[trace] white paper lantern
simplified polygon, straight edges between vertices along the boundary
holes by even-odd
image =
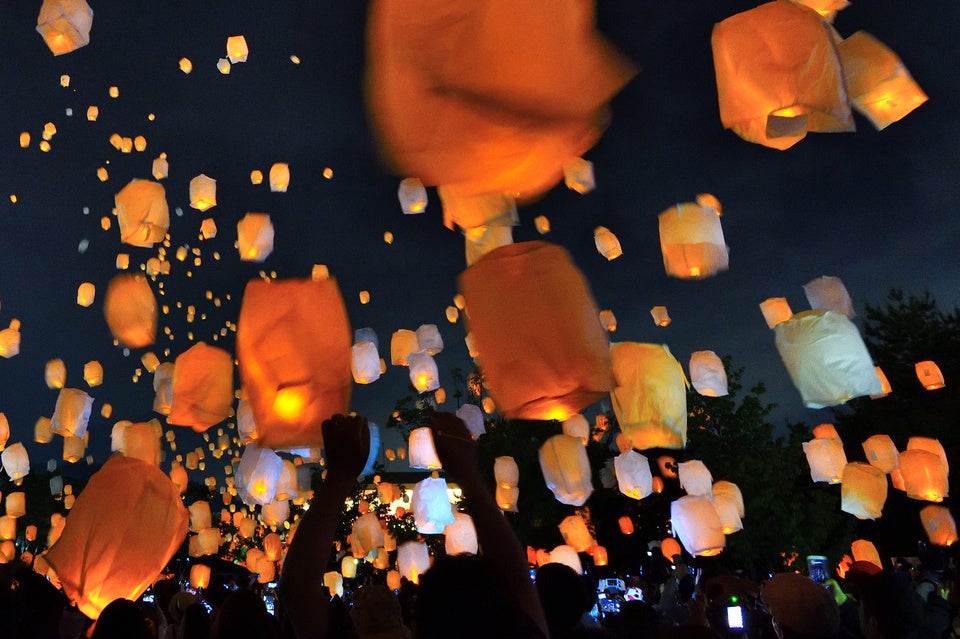
[[[725,537],[723,531],[723,526],[715,509],[710,500],[704,497],[696,496],[685,496],[671,503],[671,519],[674,532],[686,550],[691,554],[697,556],[712,556],[720,553],[725,548]]]
[[[715,209],[688,202],[679,204],[664,211],[658,217],[661,249],[667,275],[683,279],[698,279],[712,276],[729,268],[728,248],[725,243],[720,217]]]
[[[268,214],[256,213],[247,213],[237,224],[238,243],[237,247],[241,261],[263,262],[272,253],[274,246],[274,228]]]
[[[411,506],[418,532],[425,534],[437,534],[442,533],[445,527],[455,521],[452,506],[449,500],[446,481],[441,478],[432,478],[428,477],[414,485],[411,501]]]
[[[584,194],[588,193],[594,189],[596,185],[594,176],[593,163],[582,158],[578,157],[569,159],[563,163],[564,182],[568,189],[575,191],[580,194]]]
[[[455,521],[447,525],[443,532],[445,539],[445,550],[448,555],[467,554],[477,554],[478,550],[478,543],[477,534],[473,520],[470,516],[464,513],[455,513]]]
[[[254,443],[245,446],[239,465],[236,470],[236,486],[243,501],[249,505],[267,505],[274,501],[282,465],[282,460],[274,451],[267,448],[262,448]]]
[[[375,512],[364,513],[354,521],[351,534],[351,552],[354,557],[359,558],[365,557],[373,550],[384,545],[384,531]]]
[[[472,437],[476,439],[485,433],[485,424],[483,411],[479,406],[469,403],[464,403],[456,412],[457,417],[463,420]]]
[[[690,380],[695,390],[703,396],[712,397],[726,396],[728,392],[727,376],[721,359],[714,351],[697,351],[691,354],[689,365]]]
[[[851,299],[845,287],[839,278],[831,276],[822,276],[802,285],[811,309],[819,309],[832,311],[846,316],[851,319],[856,316]]]
[[[422,393],[436,390],[440,387],[439,380],[439,373],[437,365],[432,356],[424,350],[407,354],[407,360],[409,368],[409,375],[411,383],[418,392]]]
[[[819,438],[802,444],[810,469],[811,477],[814,482],[826,482],[832,484],[841,483],[843,470],[847,463],[846,456],[842,444],[839,439],[831,438]]]
[[[589,498],[593,491],[589,461],[585,446],[576,438],[561,434],[549,438],[539,449],[539,460],[542,473],[546,484],[558,501],[567,505],[580,506]]]
[[[621,256],[623,252],[617,236],[604,226],[597,226],[594,231],[594,237],[597,251],[609,261],[611,261]]]
[[[565,544],[573,548],[578,552],[585,552],[596,543],[583,518],[578,515],[570,515],[562,520],[558,526]]]
[[[74,436],[82,438],[86,432],[94,399],[82,390],[70,388],[62,388],[59,393],[54,413],[51,419],[51,428],[52,432],[66,436]]]
[[[368,384],[380,379],[380,359],[376,344],[368,341],[362,341],[352,345],[352,351],[351,368],[353,376],[355,382],[361,384]]]
[[[653,480],[648,458],[631,449],[614,458],[614,468],[619,490],[625,495],[633,499],[643,499],[652,493],[653,487]]]
[[[442,352],[444,346],[442,337],[436,324],[423,324],[416,330],[416,334],[419,347],[419,350],[425,350],[432,356]]]
[[[416,178],[407,178],[402,180],[398,188],[398,198],[400,202],[401,208],[404,214],[419,214],[424,212],[428,202],[428,198],[426,190],[422,182]]]
[[[703,462],[699,460],[688,460],[690,461],[681,462],[678,467],[678,473],[680,485],[688,494],[708,497],[712,497],[712,491],[713,479],[709,470]]]
[[[44,0],[37,19],[37,30],[41,35],[51,52],[56,56],[71,52],[88,44],[93,20],[93,11],[85,0]]]
[[[740,488],[733,482],[722,480],[714,482],[712,489],[714,500],[718,496],[725,496],[731,498],[736,504],[739,517],[744,519],[745,515],[744,501]]]
[[[563,564],[571,568],[578,576],[583,574],[582,564],[576,550],[568,545],[559,545],[552,550],[549,554],[548,563],[558,563]]]
[[[711,502],[721,522],[722,532],[726,535],[732,534],[739,531],[743,528],[738,505],[736,498],[728,494],[714,494],[711,500]]]
[[[580,439],[585,446],[588,442],[590,437],[591,431],[589,423],[583,415],[579,413],[568,418],[562,422],[562,430],[563,434],[571,436]]]
[[[434,470],[442,467],[434,445],[432,430],[428,427],[422,427],[411,430],[408,442],[409,462],[411,468]]]
[[[398,546],[397,551],[398,554],[397,559],[399,571],[403,577],[414,583],[419,583],[419,576],[426,572],[430,566],[430,562],[429,551],[425,543],[411,541]]]

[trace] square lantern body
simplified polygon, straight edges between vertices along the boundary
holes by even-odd
[[[858,31],[838,44],[837,48],[846,79],[847,88],[854,108],[867,118],[879,130],[901,119],[928,100],[927,96],[914,80],[897,55],[884,44],[865,31]]]
[[[425,188],[421,180],[414,178],[405,178],[401,182],[398,188],[398,197],[402,210],[404,214],[419,214],[425,212],[428,202],[428,196]]]
[[[432,356],[442,352],[444,345],[443,340],[438,328],[435,324],[423,324],[415,331],[419,348],[416,350],[425,350]]]
[[[634,450],[629,450],[614,458],[614,469],[619,489],[624,495],[633,499],[643,499],[652,493],[652,475],[648,459]]]
[[[563,519],[558,526],[565,544],[572,547],[578,552],[585,552],[594,545],[596,541],[590,532],[584,519],[578,515],[570,515]]]
[[[841,483],[843,471],[847,464],[846,457],[841,440],[833,438],[821,438],[802,443],[802,447],[810,467],[811,479],[815,482],[826,482],[832,484]]]
[[[191,180],[189,186],[189,192],[190,206],[198,210],[203,211],[216,206],[216,180],[203,174],[200,174]]]
[[[921,521],[929,539],[930,543],[941,546],[949,546],[957,541],[957,526],[949,509],[941,506],[929,505],[920,510]]]
[[[86,432],[94,399],[82,390],[70,388],[64,388],[60,390],[53,415],[51,419],[51,431],[64,436],[73,436],[82,438]]]
[[[885,473],[872,465],[861,462],[851,462],[846,465],[842,474],[841,493],[841,510],[853,515],[859,519],[877,520],[882,514],[882,509],[887,497],[887,482]]]
[[[247,213],[237,222],[238,248],[239,256],[242,261],[262,262],[272,253],[274,244],[274,229],[269,214],[257,213]]]
[[[324,280],[296,279],[275,281],[253,280],[246,287],[238,322],[237,351],[242,384],[253,409],[259,440],[264,447],[285,448],[322,445],[321,423],[336,413],[347,413],[352,388],[351,355],[351,330],[341,294],[334,278]]]
[[[715,275],[729,268],[729,257],[719,216],[715,209],[694,203],[681,203],[662,212],[658,215],[660,242],[666,275],[683,279],[699,279]]]
[[[708,397],[726,396],[728,392],[727,377],[722,360],[714,351],[696,351],[691,354],[689,365],[690,381],[696,391],[701,395]]]
[[[722,125],[747,141],[782,150],[792,147],[809,132],[854,131],[854,125],[832,29],[815,10],[783,0],[776,0],[727,18],[713,28],[712,45]]]
[[[482,368],[499,412],[510,419],[564,419],[599,399],[613,388],[608,339],[597,320],[598,310],[584,278],[563,248],[540,241],[509,245],[492,251],[460,275],[459,284],[467,303],[470,329],[480,354]]]
[[[574,506],[582,506],[593,492],[589,461],[585,447],[579,439],[566,435],[559,434],[549,438],[539,449],[539,460],[542,473],[546,484],[559,502]]]
[[[140,460],[114,455],[93,475],[74,505],[59,539],[46,554],[46,559],[59,577],[65,593],[87,617],[96,619],[107,604],[120,597],[136,601],[156,579],[181,544],[187,532],[188,515],[175,486],[159,468]]]
[[[776,348],[806,406],[810,408],[820,408],[842,404],[852,398],[879,393],[882,387],[869,354],[855,325],[843,315],[831,311],[814,310],[799,313],[774,327]]]
[[[760,303],[760,309],[769,328],[773,329],[776,325],[788,320],[794,315],[786,298],[778,297],[773,298],[769,298]]]
[[[125,346],[132,348],[141,348],[152,344],[155,340],[158,322],[158,308],[155,296],[146,278],[138,274],[119,274],[110,281],[105,295],[103,311],[108,327],[115,338]]]
[[[711,556],[719,554],[725,547],[725,537],[722,524],[715,508],[709,499],[699,496],[685,496],[671,503],[671,519],[674,532],[684,547],[693,556]]]
[[[169,424],[189,427],[198,432],[202,432],[232,415],[233,389],[233,358],[225,350],[199,342],[176,358],[172,386],[172,398],[171,411],[167,418]]]
[[[414,485],[411,498],[411,508],[416,523],[417,531],[423,534],[441,534],[446,526],[454,522],[454,515],[452,505],[449,500],[446,481],[441,478],[428,477]]]
[[[88,44],[93,20],[93,11],[85,0],[44,0],[39,13],[37,23],[37,30],[41,35],[51,52],[56,56],[71,52]]]
[[[904,490],[909,498],[934,502],[940,502],[947,496],[949,489],[947,468],[943,461],[936,453],[920,448],[903,450],[899,455],[899,471],[903,481]]]
[[[736,498],[728,494],[716,494],[712,497],[711,501],[721,522],[723,534],[728,535],[740,531],[743,527],[738,505]]]
[[[899,467],[899,453],[894,443],[888,434],[878,434],[870,437],[863,442],[862,445],[867,461],[884,473],[889,473]]]
[[[163,186],[158,183],[147,180],[134,179],[115,195],[115,203],[120,232],[121,242],[137,247],[151,247],[156,243],[163,241],[169,227],[169,210]]]
[[[713,478],[707,466],[701,460],[689,460],[678,464],[678,473],[680,485],[688,494],[693,495],[703,496],[708,498],[712,497],[712,492]]]
[[[853,308],[853,303],[845,286],[839,278],[831,276],[820,276],[803,285],[804,291],[811,308],[815,310],[829,310],[844,315],[849,318],[854,318],[856,314]]]
[[[918,379],[926,390],[937,390],[945,387],[945,379],[940,369],[934,361],[927,360],[915,363],[915,371]]]
[[[372,551],[384,545],[385,539],[384,532],[376,513],[368,512],[357,518],[352,525],[351,538],[351,552],[355,558],[362,558],[366,556]]]
[[[447,555],[468,554],[477,554],[478,550],[478,543],[477,534],[472,517],[464,513],[457,512],[455,515],[455,521],[447,526],[443,532],[445,539],[445,550]]]
[[[640,450],[652,448],[683,448],[686,443],[687,418],[686,397],[687,383],[681,366],[664,345],[622,342],[613,344],[610,350],[616,387],[611,393],[612,404],[622,431],[629,439],[633,448]]]

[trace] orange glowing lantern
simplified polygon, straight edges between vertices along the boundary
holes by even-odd
[[[163,186],[158,183],[146,180],[134,179],[115,196],[115,203],[120,232],[121,242],[137,247],[151,247],[165,238],[169,225],[169,210]]]
[[[915,371],[920,382],[926,390],[937,390],[945,387],[945,382],[943,374],[935,362],[928,360],[915,363]]]
[[[86,432],[94,399],[82,390],[70,388],[64,388],[60,390],[53,415],[51,419],[51,431],[64,436],[74,436],[82,438]]]
[[[659,447],[679,449],[685,447],[687,421],[686,398],[687,382],[680,364],[663,345],[623,342],[613,344],[610,350],[616,387],[611,393],[612,404],[623,433],[629,438],[633,448],[640,450]]]
[[[947,473],[947,469],[941,458],[936,454],[927,450],[916,448],[902,451],[899,455],[899,470],[907,496],[914,499],[936,502],[941,502],[947,494],[949,489]]]
[[[957,542],[957,530],[955,521],[949,509],[941,506],[929,505],[920,510],[921,521],[929,539],[930,543],[941,546],[949,546]]]
[[[51,52],[56,56],[71,52],[88,44],[93,20],[93,11],[85,0],[44,0],[39,13],[37,23],[37,30],[41,35]]]
[[[714,208],[688,202],[679,204],[664,211],[658,216],[660,241],[666,275],[683,279],[699,279],[712,276],[729,268],[728,246],[726,246],[719,215]]]
[[[776,298],[769,298],[763,301],[759,306],[766,322],[769,328],[773,329],[776,325],[786,321],[792,317],[793,313],[786,299],[781,297]]]
[[[811,477],[814,482],[826,482],[832,484],[840,483],[844,469],[847,464],[846,456],[841,441],[835,438],[819,438],[803,443],[802,446],[810,468]]]
[[[424,350],[408,353],[407,358],[409,369],[409,375],[411,383],[419,393],[433,391],[439,389],[439,374],[436,362],[430,354]]]
[[[112,279],[107,288],[104,303],[104,314],[108,327],[115,338],[129,348],[141,348],[152,344],[155,340],[158,321],[158,309],[155,297],[145,277],[141,275],[119,274]]]
[[[846,465],[843,471],[841,486],[841,510],[851,514],[860,519],[868,519],[873,520],[879,518],[882,513],[882,509],[887,497],[887,483],[885,473],[872,465],[860,462],[851,462]]]
[[[673,563],[676,557],[682,556],[682,548],[680,542],[676,539],[672,537],[667,537],[660,542],[660,550],[664,557]]]
[[[868,462],[880,470],[885,473],[890,473],[899,467],[899,453],[894,443],[889,435],[879,434],[870,437],[861,444]]]
[[[48,361],[45,366],[45,381],[48,387],[52,389],[63,389],[66,379],[66,367],[62,359],[54,359]]]
[[[161,447],[158,432],[159,423],[154,420],[150,422],[130,423],[124,431],[124,454],[128,457],[139,459],[155,466],[159,466],[161,457]]]
[[[660,476],[653,477],[652,486],[653,492],[658,494],[662,493],[664,489],[664,485],[663,480]]]
[[[944,448],[942,444],[938,439],[926,437],[915,436],[909,438],[907,443],[906,450],[921,449],[936,454],[940,459],[944,467],[945,474],[949,475],[949,462]]]
[[[583,518],[577,515],[570,515],[562,520],[559,525],[559,529],[565,544],[571,546],[578,552],[585,552],[597,543],[596,542],[589,530]]]
[[[814,437],[818,439],[831,438],[840,440],[841,439],[834,425],[829,423],[823,423],[814,427],[812,433]]]
[[[269,173],[269,180],[271,191],[276,192],[286,192],[290,181],[290,172],[289,165],[285,163],[276,163],[271,166]]]
[[[621,516],[618,520],[618,525],[620,530],[622,534],[627,535],[632,535],[635,531],[633,520],[628,516]]]
[[[611,261],[621,256],[623,252],[619,241],[615,234],[605,227],[599,226],[594,229],[594,238],[597,251],[609,261]]]
[[[871,395],[871,399],[879,399],[889,395],[892,391],[891,384],[883,371],[879,366],[875,366],[875,370],[881,383],[881,390],[879,393]]]
[[[190,206],[198,210],[203,211],[216,206],[216,180],[203,174],[200,174],[191,180],[189,186],[189,192]]]
[[[710,500],[699,496],[685,496],[671,503],[671,517],[673,529],[683,546],[694,556],[711,556],[719,554],[725,548],[725,537],[723,531],[723,526],[717,513]]]
[[[237,247],[241,261],[263,262],[273,251],[274,239],[274,228],[268,214],[258,213],[247,213],[237,224],[237,232],[238,238]]]
[[[426,572],[430,566],[430,562],[429,551],[425,543],[413,541],[409,541],[397,547],[398,554],[397,558],[399,571],[403,577],[416,584],[419,583],[419,576]]]
[[[868,540],[863,539],[859,539],[852,542],[851,547],[852,558],[854,562],[864,561],[873,565],[882,570],[884,566],[876,546]]]
[[[670,326],[669,325],[672,321],[669,315],[668,309],[664,306],[655,306],[649,310],[655,325],[662,327]]]
[[[209,587],[211,572],[210,566],[202,564],[194,564],[191,568],[189,577],[190,585],[194,588],[200,590]]]
[[[403,214],[416,214],[423,213],[426,209],[428,198],[426,190],[422,182],[416,178],[407,178],[402,180],[398,188],[398,196]]]
[[[172,399],[171,410],[167,420],[169,424],[184,426],[188,426],[198,432],[202,432],[232,415],[233,387],[233,358],[224,350],[199,342],[176,358],[172,386]]]

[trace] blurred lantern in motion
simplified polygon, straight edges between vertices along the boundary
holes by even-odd
[[[274,228],[268,214],[256,213],[247,213],[237,224],[238,243],[237,245],[240,258],[243,261],[263,262],[273,251],[274,235]]]
[[[789,319],[794,315],[786,299],[781,297],[776,298],[769,298],[760,303],[760,309],[769,328],[772,329],[777,325]]]
[[[774,327],[776,348],[807,408],[820,408],[842,404],[852,398],[879,393],[881,389],[871,358],[855,325],[843,315],[831,311],[813,310],[800,313]]]
[[[945,387],[945,382],[943,374],[935,362],[927,360],[919,362],[915,364],[915,369],[918,379],[926,390],[937,390]]]
[[[286,192],[290,181],[290,172],[289,165],[284,163],[276,163],[271,166],[269,173],[269,180],[271,192]]]
[[[683,279],[699,279],[712,276],[729,268],[729,257],[718,212],[714,208],[696,203],[687,202],[679,204],[660,213],[658,217],[660,242],[666,275]]]
[[[901,119],[928,100],[927,96],[914,80],[897,55],[884,44],[865,31],[859,31],[838,43],[837,48],[843,68],[847,91],[854,108],[868,119],[879,131]]]
[[[832,484],[841,483],[843,471],[847,464],[846,457],[841,440],[833,438],[819,438],[803,443],[802,447],[810,467],[811,479],[815,482],[826,482]]]
[[[942,546],[949,546],[957,542],[957,528],[953,517],[949,509],[941,506],[929,505],[920,510],[921,521],[931,544]]]
[[[136,601],[157,578],[182,542],[187,531],[188,516],[175,487],[163,472],[156,467],[136,459],[113,456],[90,479],[72,510],[60,538],[44,556],[61,580],[65,593],[87,617],[96,619],[107,604],[120,597]]]
[[[831,31],[815,10],[784,0],[776,0],[727,18],[713,27],[712,44],[721,119],[724,128],[731,129],[744,140],[783,150],[793,146],[809,132],[837,132],[854,130],[854,124],[847,97],[842,70]]]
[[[722,360],[712,351],[697,351],[692,353],[689,363],[690,380],[695,390],[701,395],[708,397],[726,396],[728,392],[727,377]]]
[[[582,158],[577,157],[569,159],[563,163],[564,182],[568,188],[582,194],[590,193],[596,186],[593,168],[593,163]]]
[[[198,210],[203,211],[216,206],[216,180],[209,177],[202,173],[191,180],[189,186],[189,192],[190,206]]]
[[[104,302],[104,313],[107,324],[114,337],[124,345],[131,348],[141,348],[152,344],[155,340],[158,321],[158,309],[155,297],[146,278],[141,275],[121,274],[114,277],[108,286]]]
[[[201,432],[232,415],[233,389],[233,358],[224,350],[199,342],[177,357],[173,373],[171,411],[167,418],[169,424],[192,427],[195,431]]]
[[[607,227],[599,226],[594,229],[594,238],[597,251],[610,262],[618,257],[622,256],[623,252],[618,238]]]
[[[478,544],[477,533],[474,524],[473,519],[467,514],[466,513],[455,513],[455,521],[447,526],[443,532],[445,539],[445,548],[446,554],[451,555],[461,554],[465,553],[470,554],[477,554],[478,548]]]
[[[252,506],[256,504],[263,506],[270,504],[275,500],[276,492],[282,468],[282,459],[272,450],[253,443],[245,445],[242,457],[236,471],[236,487],[244,502]]]
[[[6,358],[10,358],[15,356],[19,353],[21,337],[18,329],[12,325],[10,327],[0,330],[0,356]]]
[[[884,473],[889,473],[899,467],[899,453],[894,443],[888,434],[878,434],[870,437],[863,442],[862,445],[867,461],[872,465]]]
[[[427,477],[414,485],[411,498],[411,508],[416,524],[417,531],[423,534],[441,534],[446,526],[455,521],[452,506],[449,500],[446,481],[441,478]]]
[[[860,462],[851,462],[846,465],[842,473],[841,494],[841,510],[853,515],[859,519],[878,519],[882,514],[882,509],[887,497],[887,482],[885,473],[872,465]]]
[[[687,496],[671,502],[671,520],[673,529],[683,546],[693,556],[711,556],[719,554],[725,547],[725,536],[723,532],[723,526],[717,513],[709,499],[698,496]]]
[[[561,434],[553,436],[546,440],[539,450],[539,460],[542,473],[546,484],[559,502],[574,506],[582,506],[593,492],[590,467],[585,445],[576,438]]]
[[[335,278],[322,280],[294,279],[275,281],[251,280],[246,287],[238,321],[237,352],[242,383],[253,410],[261,445],[279,448],[320,445],[322,441],[321,423],[333,415],[348,412],[351,384],[351,331],[343,301]]]
[[[175,368],[175,364],[171,362],[167,362],[159,365],[154,372],[153,384],[155,395],[153,406],[154,411],[163,415],[169,415],[173,400],[173,376]]]
[[[169,225],[169,210],[163,186],[158,183],[140,179],[134,179],[115,195],[116,212],[119,224],[121,242],[137,247],[151,247],[165,238]]]
[[[93,20],[93,11],[85,0],[44,0],[39,13],[37,23],[37,30],[41,35],[51,52],[56,56],[71,52],[88,44]]]
[[[417,176],[427,185],[443,185],[463,196],[487,193],[519,193],[522,198],[537,197],[561,180],[563,163],[587,151],[598,139],[607,120],[605,103],[629,80],[635,69],[594,30],[594,2],[561,3],[539,0],[507,4],[468,0],[455,4],[431,0],[414,12],[388,1],[371,2],[368,19],[367,98],[376,133],[396,171]]]
[[[459,285],[469,307],[469,328],[480,354],[481,364],[499,412],[506,417],[524,419],[564,419],[600,398],[613,387],[607,336],[597,320],[598,312],[585,280],[564,249],[541,241],[509,245],[495,250],[460,274]],[[525,308],[524,314],[514,313],[516,308]]]
[[[207,501],[200,500],[191,504],[188,508],[190,525],[190,529],[195,532],[212,527],[212,517],[210,505]]]
[[[687,424],[686,395],[687,383],[681,366],[664,345],[623,342],[613,344],[610,350],[616,387],[611,393],[612,404],[622,431],[630,440],[632,447],[639,450],[662,447],[679,449],[685,447]]]
[[[429,551],[425,543],[413,541],[410,541],[398,546],[397,551],[397,559],[399,571],[403,577],[416,584],[419,583],[419,576],[426,572],[430,566],[430,562]]]
[[[416,178],[407,178],[402,180],[398,188],[398,198],[400,202],[401,208],[404,214],[416,214],[423,213],[426,209],[428,198],[426,190],[422,182]]]
[[[60,390],[53,415],[51,419],[51,428],[52,432],[65,436],[72,436],[83,438],[86,433],[94,399],[82,390],[69,388],[65,388]]]
[[[595,544],[596,542],[589,530],[586,523],[582,517],[578,515],[570,515],[563,519],[559,525],[559,529],[565,544],[571,546],[578,552],[585,552]]]
[[[665,306],[655,306],[651,308],[650,314],[656,326],[663,327],[669,326],[671,319],[669,315],[668,310]]]
[[[648,459],[644,456],[632,450],[628,450],[614,458],[614,468],[617,481],[620,492],[633,499],[643,499],[652,493],[653,489],[652,484],[653,480]]]
[[[856,314],[853,308],[852,301],[846,288],[839,278],[830,276],[821,276],[803,285],[804,291],[812,310],[829,310],[852,319]]]

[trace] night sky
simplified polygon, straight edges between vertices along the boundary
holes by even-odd
[[[162,181],[171,210],[171,274],[161,278],[172,341],[161,332],[152,351],[168,362],[198,339],[233,351],[233,335],[212,342],[226,322],[236,320],[245,282],[261,273],[306,278],[316,262],[326,264],[340,284],[353,328],[373,326],[388,360],[391,332],[435,322],[447,345],[437,359],[441,372],[468,366],[461,325],[444,320],[464,264],[462,236],[443,227],[435,190],[425,215],[403,216],[396,199],[397,177],[379,159],[363,107],[365,2],[107,2],[91,2],[95,13],[90,45],[55,58],[35,30],[39,1],[6,2],[0,6],[0,324],[21,320],[21,354],[0,362],[0,409],[11,421],[11,441],[28,443],[34,464],[60,458],[62,440],[42,446],[32,443],[33,423],[52,414],[58,392],[45,387],[44,362],[61,357],[68,367],[67,386],[83,388],[96,398],[89,445],[97,463],[105,458],[114,421],[152,419],[152,374],[132,382],[142,352],[116,348],[102,316],[102,298],[119,252],[130,253],[132,271],[158,251],[122,245],[112,211],[114,194],[134,178],[149,178],[152,160],[163,151],[169,156],[170,176]],[[814,134],[783,152],[744,142],[720,125],[710,43],[712,25],[757,3],[739,1],[654,3],[643,0],[600,0],[598,25],[642,70],[612,103],[613,122],[597,146],[586,155],[594,164],[598,189],[583,197],[561,185],[521,210],[515,241],[540,239],[532,219],[548,215],[553,230],[543,239],[566,246],[590,282],[599,307],[613,309],[620,323],[612,340],[666,343],[685,367],[692,351],[712,349],[746,370],[747,385],[763,380],[776,404],[775,423],[829,421],[830,411],[806,411],[781,362],[757,304],[770,296],[785,296],[795,312],[809,308],[800,286],[821,274],[841,277],[861,313],[865,302],[880,304],[890,286],[917,293],[929,290],[947,310],[960,304],[960,178],[959,6],[948,0],[861,0],[839,14],[834,25],[843,37],[863,28],[895,50],[931,100],[881,133],[856,114],[856,133]],[[723,202],[723,227],[730,254],[730,271],[702,281],[670,280],[663,271],[656,214],[707,191]],[[407,369],[393,366],[379,382],[354,388],[352,408],[382,425],[408,385]],[[247,212],[270,213],[276,230],[275,251],[263,264],[240,262],[235,247],[237,221]],[[200,172],[218,180],[217,206],[203,214],[189,207],[188,184]],[[250,170],[268,171],[273,162],[288,162],[293,176],[286,194],[249,182]],[[228,36],[239,34],[249,43],[250,57],[223,76],[216,70]],[[593,227],[605,225],[619,237],[625,255],[609,263],[594,248]],[[112,133],[147,138],[147,150],[123,155],[107,142]],[[83,363],[96,359],[105,367],[105,385],[89,390],[82,379]],[[77,286],[86,280],[97,284],[98,300],[88,309],[75,304]],[[653,305],[667,305],[674,323],[656,328],[648,312]],[[188,429],[177,428],[178,453],[190,450],[201,440]],[[213,216],[220,230],[212,240],[198,240],[200,222]],[[172,257],[180,245],[200,250],[200,266]],[[46,122],[57,125],[49,154],[37,149]],[[101,109],[96,123],[84,117],[90,104]],[[33,136],[29,149],[18,148],[22,130]],[[193,62],[191,75],[178,70],[182,56]],[[111,420],[98,415],[105,401],[113,405]],[[196,306],[196,320],[186,324],[186,306]],[[372,302],[360,305],[359,291],[369,290]],[[109,170],[108,182],[96,178],[100,166]],[[392,246],[382,241],[385,230],[396,237]],[[104,215],[114,223],[108,231],[100,229]]]

